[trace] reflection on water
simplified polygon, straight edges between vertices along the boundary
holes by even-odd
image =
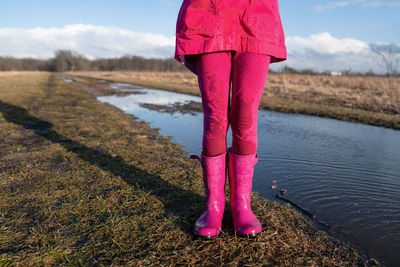
[[[266,198],[273,200],[276,192],[281,188],[287,189],[287,198],[313,213],[320,220],[333,226],[346,234],[354,243],[361,247],[371,256],[385,260],[387,266],[398,266],[400,259],[400,131],[304,115],[282,114],[277,112],[259,111],[258,126],[258,146],[259,162],[255,168],[254,184],[253,189]],[[148,109],[141,105],[145,103],[172,106],[175,102],[186,103],[191,101],[200,102],[202,98],[159,90],[147,89],[124,84],[111,84],[116,88],[123,90],[133,90],[142,92],[135,95],[98,97],[100,101],[110,103],[135,116],[142,120],[150,122],[152,127],[159,127],[161,134],[172,136],[172,141],[182,144],[188,153],[198,154],[201,150],[202,130],[202,113],[183,114],[178,112],[171,114]],[[277,189],[271,189],[273,179],[277,181]],[[228,143],[232,141],[228,132]]]
[[[177,103],[189,103],[192,101],[201,103],[201,98],[199,97],[160,90],[143,88],[135,89],[138,86],[128,84],[112,83],[110,86],[124,91],[129,90],[133,90],[141,94],[134,94],[121,97],[119,96],[106,96],[96,98],[100,101],[109,103],[114,105],[121,109],[125,112],[133,115],[144,121],[149,122],[151,126],[160,128],[160,134],[171,136],[172,141],[182,144],[188,153],[198,154],[201,148],[202,128],[202,113],[197,113],[183,114],[178,112],[173,114],[163,112],[159,112],[153,109],[144,108],[143,104],[153,104],[171,106]]]
[[[142,109],[142,104],[152,104],[161,105],[172,106],[176,103],[188,103],[192,101],[201,103],[201,98],[199,97],[159,90],[153,89],[148,89],[138,86],[128,84],[114,83],[109,86],[124,92],[135,92],[135,94],[128,95],[123,97],[118,96],[114,96],[100,97],[97,99],[103,102],[107,102],[117,106],[126,112],[130,112],[139,111]]]
[[[111,83],[110,86],[111,88],[116,89],[120,91],[124,92],[139,91],[136,89],[146,89],[140,86],[130,84],[122,83]],[[103,83],[106,81],[104,80],[100,80],[98,81]]]
[[[74,82],[74,80],[70,79],[67,78],[59,74],[57,75],[66,82],[71,83],[69,82]]]
[[[389,265],[396,266],[395,262],[400,262],[400,207],[400,133],[394,130],[322,118],[299,115],[291,115],[267,112],[259,112],[259,145],[260,163],[256,167],[256,175],[255,186],[262,196],[268,197],[272,192],[268,183],[272,179],[277,180],[279,186],[287,189],[287,197],[312,213],[329,225],[336,225],[336,229],[345,233],[369,254],[385,259]]]

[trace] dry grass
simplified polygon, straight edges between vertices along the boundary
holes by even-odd
[[[86,265],[211,265],[338,266],[352,266],[372,264],[365,262],[353,251],[330,239],[323,233],[312,230],[310,222],[295,212],[287,205],[279,205],[253,195],[253,207],[264,228],[264,232],[254,240],[241,239],[233,236],[231,216],[228,212],[224,219],[222,236],[212,241],[198,240],[192,234],[192,225],[204,206],[204,196],[200,166],[197,162],[187,158],[181,146],[169,142],[167,137],[161,136],[145,122],[139,122],[115,107],[95,101],[93,84],[67,84],[51,73],[0,73],[0,265]]]
[[[393,95],[394,92],[389,87],[388,79],[384,77],[345,76],[312,75],[292,74],[271,74],[269,78],[266,91],[267,96],[286,96],[290,98],[303,98],[303,101],[318,102],[334,106],[349,107],[357,109],[377,112],[381,112],[389,114],[399,114],[398,102]],[[397,86],[400,90],[400,76],[396,81]]]
[[[394,89],[389,87],[389,80],[384,77],[342,76],[287,74],[270,73],[268,78],[262,99],[259,108],[291,113],[301,113],[363,123],[400,129],[400,77],[392,77]],[[125,82],[150,87],[196,95],[200,95],[197,83],[197,77],[190,72],[174,73],[139,72],[70,72],[72,74],[120,82]]]

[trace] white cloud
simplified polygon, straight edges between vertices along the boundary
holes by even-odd
[[[385,1],[369,1],[363,4],[364,7],[378,7],[382,6],[393,7],[400,7],[400,1],[395,1],[391,2]]]
[[[348,5],[356,4],[361,2],[365,2],[367,0],[343,0],[345,1],[341,1],[329,2],[325,4],[322,4],[314,6],[314,10],[320,12],[327,10],[334,9],[341,7],[350,6]]]
[[[55,51],[61,49],[65,49],[75,51],[85,55],[90,58],[117,57],[127,54],[133,54],[145,57],[160,57],[158,58],[172,57],[173,48],[175,43],[175,37],[168,37],[157,34],[135,32],[115,27],[109,27],[78,24],[73,25],[69,25],[59,28],[33,28],[29,29],[11,28],[0,28],[0,55],[6,56],[23,57],[48,58],[53,56]]]
[[[339,53],[361,53],[368,49],[368,44],[364,42],[355,39],[347,38],[341,39],[335,38],[328,33],[321,33],[319,34],[312,35],[306,38],[302,37],[287,37],[286,42],[289,52],[295,51],[298,52],[305,52],[310,49],[320,53],[332,54]]]
[[[54,52],[60,49],[65,49],[80,53],[92,59],[97,58],[119,57],[125,55],[136,55],[146,57],[162,58],[173,57],[174,53],[175,37],[168,37],[156,34],[135,32],[115,27],[109,27],[77,24],[56,28],[34,28],[30,29],[8,28],[0,28],[0,56],[44,58],[54,57]],[[347,69],[351,69],[355,71],[367,71],[371,69],[375,71],[383,71],[382,67],[377,63],[377,58],[370,50],[371,44],[358,40],[350,38],[339,39],[328,33],[319,33],[307,37],[293,36],[287,36],[286,41],[288,52],[288,60],[282,64],[271,64],[272,69],[280,68],[285,65],[300,69],[309,68],[320,71],[341,71]],[[395,54],[400,57],[400,47],[395,45]],[[374,43],[381,48],[385,47],[386,43]]]
[[[381,73],[386,70],[379,64],[380,58],[372,52],[370,48],[373,45],[378,46],[384,52],[390,44],[384,43],[369,43],[350,38],[339,39],[334,37],[328,33],[321,33],[306,37],[290,36],[286,38],[286,43],[288,51],[288,59],[285,64],[298,69],[312,69],[320,71],[341,71],[350,69],[354,71],[366,72],[370,70]],[[393,43],[392,50],[394,57],[400,58],[400,47]]]
[[[379,7],[383,6],[392,7],[400,7],[400,1],[393,1],[371,0],[342,0],[340,1],[334,1],[323,4],[313,6],[313,9],[318,12],[321,12],[338,8],[345,7],[353,5],[356,5],[364,7]]]

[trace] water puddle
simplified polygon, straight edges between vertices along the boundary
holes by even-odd
[[[283,187],[287,192],[284,196],[316,216],[320,221],[330,226],[331,234],[344,233],[353,245],[361,247],[368,255],[385,261],[387,266],[398,266],[400,260],[400,132],[390,129],[311,116],[278,113],[263,110],[258,113],[258,147],[259,161],[255,168],[253,190],[258,192],[260,196],[276,201],[275,194]],[[171,141],[182,144],[189,154],[199,154],[201,148],[203,120],[199,108],[201,101],[199,97],[123,84],[113,83],[109,85],[118,90],[133,92],[122,97],[114,95],[98,97],[99,101],[112,104],[142,120],[149,122],[151,126],[160,128],[160,134],[171,136]],[[189,107],[185,113],[179,109],[183,106]],[[230,129],[228,135],[228,143],[232,143]]]
[[[59,74],[57,76],[64,80],[64,81],[70,83],[75,81],[71,79],[69,79]]]

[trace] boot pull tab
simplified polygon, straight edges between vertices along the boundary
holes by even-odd
[[[200,157],[196,155],[190,155],[190,158],[193,159],[197,159],[200,163],[202,166],[202,161]]]

